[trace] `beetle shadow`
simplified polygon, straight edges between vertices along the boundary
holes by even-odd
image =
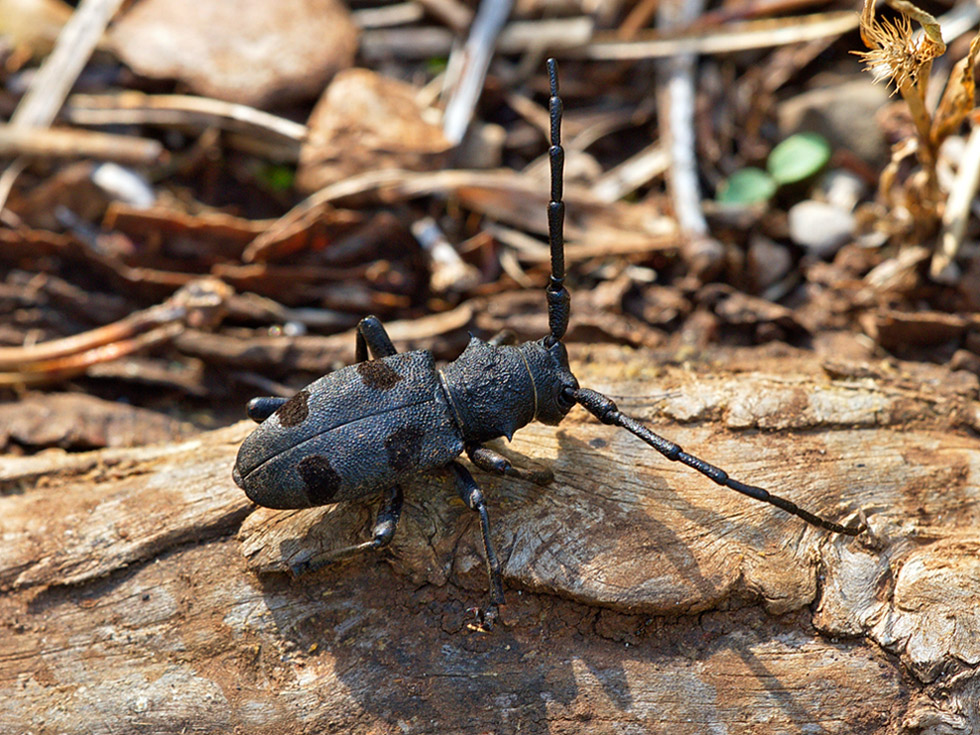
[[[682,537],[667,524],[625,502],[625,496],[617,497],[609,479],[588,464],[574,466],[560,460],[553,469],[556,475],[555,484],[525,499],[524,504],[507,492],[506,512],[499,525],[510,530],[504,554],[508,565],[513,561],[511,557],[517,550],[519,564],[538,563],[546,570],[560,570],[553,584],[540,585],[542,575],[532,574],[538,581],[533,587],[578,599],[587,598],[590,593],[582,587],[592,579],[600,555],[614,554],[632,562],[638,553],[656,553],[668,562],[701,599],[716,599],[719,593],[714,583],[703,575],[699,561]],[[671,506],[699,525],[721,524],[725,518],[723,514],[697,507],[678,497]],[[559,430],[557,434],[559,448],[558,457],[578,456],[603,450]],[[632,539],[646,539],[639,548],[631,548],[625,543],[613,545],[621,537]],[[610,604],[610,600],[595,600],[600,604]]]
[[[264,586],[266,604],[290,660],[303,659],[304,690],[315,697],[331,697],[339,684],[365,714],[411,730],[426,722],[448,731],[486,731],[498,733],[548,732],[547,722],[585,720],[604,710],[620,721],[666,725],[659,717],[684,715],[684,721],[705,722],[728,717],[733,724],[764,700],[805,732],[826,733],[819,721],[824,714],[806,698],[805,690],[788,688],[754,648],[785,635],[785,627],[758,609],[739,610],[720,636],[705,635],[696,618],[678,618],[663,633],[654,633],[627,647],[609,637],[609,627],[598,629],[602,609],[552,596],[507,591],[519,617],[509,625],[499,625],[490,633],[480,633],[458,623],[468,617],[465,606],[475,595],[452,586],[416,588],[375,557],[374,563],[346,564],[309,586],[288,581],[281,575]],[[726,674],[727,686],[716,692],[702,673],[710,669],[732,672],[732,665],[720,663],[727,649],[744,663],[744,671]],[[732,710],[731,693],[746,674],[758,683]],[[626,614],[623,626],[642,625],[642,616]],[[675,672],[679,648],[689,665]],[[641,699],[634,695],[634,686],[646,693]],[[650,678],[636,679],[640,670]]]
[[[805,730],[801,726],[801,732],[805,731],[809,735],[822,735],[829,731],[819,723],[819,705],[815,704],[811,707],[807,707],[799,696],[794,696],[789,688],[781,684],[780,680],[752,650],[752,644],[763,642],[757,631],[749,631],[752,640],[744,644],[730,645],[729,649],[736,653],[761,687],[792,723],[805,723]]]
[[[340,560],[314,573],[291,579],[283,574],[261,576],[266,604],[280,635],[297,651],[317,650],[336,659],[334,670],[366,709],[384,717],[397,712],[399,719],[444,721],[449,710],[463,722],[471,720],[496,732],[529,732],[548,720],[550,709],[567,707],[580,695],[573,660],[579,660],[622,712],[634,706],[627,675],[618,661],[597,663],[581,655],[571,642],[560,656],[543,623],[529,634],[500,624],[489,634],[471,629],[475,618],[467,606],[486,602],[487,581],[483,565],[479,517],[462,503],[451,483],[438,472],[405,484],[405,508],[392,547]],[[493,517],[493,537],[503,555],[507,513],[500,513],[502,503],[516,512],[548,491],[546,487],[474,470],[477,483],[487,491]],[[331,546],[341,542],[328,530],[331,525],[368,532],[379,500],[355,501],[321,517],[297,539],[280,542],[280,554],[295,556],[296,546],[329,536]],[[504,447],[496,447],[516,465],[525,469],[544,469],[542,462]],[[419,582],[429,572],[425,564],[446,565],[448,585]],[[468,572],[460,572],[459,559],[470,551],[475,562]],[[506,591],[512,608],[520,605],[517,588]],[[576,606],[594,618],[596,609],[561,601],[557,604]],[[555,629],[567,638],[566,624],[557,616]],[[335,517],[339,513],[354,517],[350,525]],[[427,697],[412,694],[428,687]],[[423,685],[408,670],[430,683]],[[501,499],[493,490],[506,488]]]
[[[405,575],[396,572],[377,555],[368,555],[323,569],[308,579],[293,580],[281,574],[260,578],[265,605],[287,649],[307,658],[303,668],[309,675],[322,665],[324,676],[313,676],[307,686],[314,688],[334,678],[366,713],[403,728],[414,723],[441,723],[466,732],[476,725],[497,733],[532,732],[549,718],[548,707],[567,707],[580,694],[571,664],[550,652],[542,656],[540,646],[529,646],[525,637],[500,624],[489,634],[469,628],[465,622],[473,619],[464,601],[475,602],[474,595],[453,585],[416,587]]]

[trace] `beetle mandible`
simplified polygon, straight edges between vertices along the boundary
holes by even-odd
[[[465,504],[479,514],[489,579],[489,601],[480,616],[483,628],[492,628],[504,599],[499,563],[492,544],[486,501],[472,474],[455,459],[465,452],[474,465],[484,471],[546,483],[551,474],[516,468],[504,457],[483,444],[493,438],[508,437],[533,420],[556,426],[577,403],[604,423],[624,428],[671,460],[681,462],[723,486],[778,507],[812,525],[840,534],[858,535],[865,526],[846,527],[806,511],[790,501],[729,477],[724,471],[692,455],[619,410],[610,398],[580,385],[570,369],[563,338],[569,322],[570,296],[564,285],[563,202],[563,150],[560,139],[562,104],[558,94],[556,61],[549,58],[550,100],[550,200],[547,211],[552,270],[546,289],[550,333],[539,340],[511,346],[500,336],[485,342],[473,336],[462,355],[439,370],[428,349],[398,354],[379,319],[370,315],[356,326],[355,364],[323,376],[290,398],[264,397],[251,400],[246,413],[261,425],[242,443],[233,472],[234,480],[256,504],[277,509],[294,509],[331,504],[376,493],[384,495],[370,541],[300,563],[300,571],[318,568],[338,557],[364,549],[383,547],[391,541],[401,512],[403,494],[400,483],[408,477],[445,467]]]

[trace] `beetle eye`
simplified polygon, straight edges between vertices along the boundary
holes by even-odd
[[[559,394],[558,401],[560,408],[565,412],[569,411],[575,404],[574,389],[569,386],[565,386]]]

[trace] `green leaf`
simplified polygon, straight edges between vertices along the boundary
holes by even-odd
[[[799,182],[812,176],[822,169],[830,159],[831,147],[825,138],[817,133],[808,132],[793,135],[774,147],[767,160],[767,170],[779,185]]]
[[[256,173],[256,177],[267,189],[278,192],[286,191],[292,188],[295,177],[295,170],[288,166],[273,164],[269,164],[260,168]]]
[[[445,71],[448,65],[448,57],[431,57],[426,62],[426,71],[429,76],[435,76]]]
[[[718,202],[729,204],[751,204],[766,201],[774,195],[777,185],[773,178],[763,170],[753,167],[747,167],[736,171],[720,188],[717,197]]]

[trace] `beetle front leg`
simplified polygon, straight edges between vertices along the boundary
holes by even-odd
[[[485,551],[490,587],[490,600],[480,615],[481,626],[486,630],[490,630],[498,618],[499,606],[505,604],[499,562],[491,542],[488,512],[482,492],[469,472],[459,462],[453,461],[448,466],[452,472],[457,491],[468,507],[480,514],[482,537]]]
[[[373,527],[372,540],[315,556],[308,552],[301,556],[290,565],[290,572],[295,576],[316,571],[331,563],[370,549],[379,549],[388,545],[393,538],[402,509],[403,501],[403,491],[399,485],[394,485],[385,492],[385,497]]]
[[[515,467],[506,457],[491,449],[479,444],[467,444],[466,449],[467,455],[473,464],[485,472],[517,478],[543,486],[551,483],[554,478],[553,473],[549,470],[531,470]]]
[[[356,334],[355,359],[357,363],[368,361],[368,349],[373,358],[377,359],[397,354],[396,350],[382,323],[376,316],[371,315],[362,319],[357,325]]]

